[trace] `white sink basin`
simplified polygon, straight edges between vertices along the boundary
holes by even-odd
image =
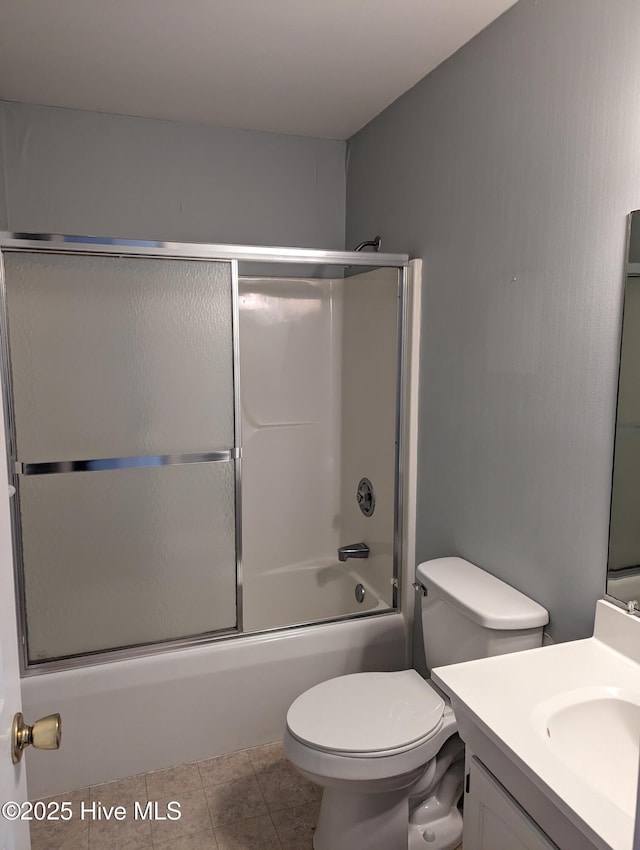
[[[548,747],[584,781],[597,791],[610,799],[629,816],[633,817],[635,809],[640,743],[640,692],[614,687],[585,687],[558,694],[539,703],[532,711],[532,720],[537,731]]]

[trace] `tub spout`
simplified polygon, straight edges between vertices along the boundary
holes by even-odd
[[[364,543],[357,543],[344,546],[338,548],[337,552],[339,562],[345,562],[349,558],[368,558],[370,551],[370,549],[368,545]]]

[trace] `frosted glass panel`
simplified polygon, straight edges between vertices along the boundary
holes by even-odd
[[[178,638],[236,627],[236,608],[234,463],[219,463],[26,477],[19,480],[29,657],[33,661]]]
[[[211,451],[234,446],[233,383],[230,264],[221,262],[20,252],[4,254],[18,460],[31,463],[79,459]]]

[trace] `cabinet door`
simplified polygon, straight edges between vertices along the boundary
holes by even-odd
[[[472,757],[470,761],[469,788],[464,800],[464,827],[463,842],[464,850],[558,850],[557,846],[545,835],[513,798],[476,758]]]

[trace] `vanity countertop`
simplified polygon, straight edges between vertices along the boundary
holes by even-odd
[[[470,723],[486,736],[594,846],[606,850],[632,850],[636,798],[640,723],[640,619],[601,599],[597,604],[594,637],[496,657],[437,668],[432,672],[433,681],[450,696],[464,739],[464,725]]]

